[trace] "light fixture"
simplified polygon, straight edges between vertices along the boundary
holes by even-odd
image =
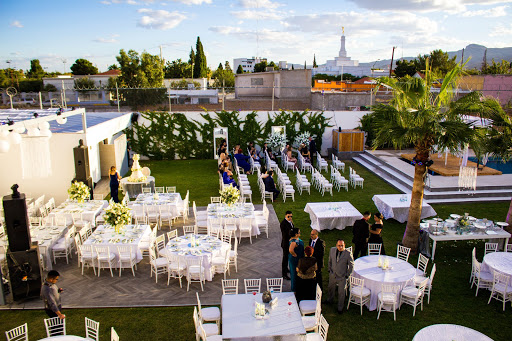
[[[58,116],[56,120],[58,124],[62,124],[61,125],[66,123],[67,121],[67,117],[63,117],[59,115]]]
[[[37,127],[33,126],[31,127],[29,127],[27,132],[28,136],[35,137],[39,136],[41,135],[40,131]]]
[[[23,134],[26,130],[27,129],[23,126],[19,126],[13,130],[19,134]]]
[[[41,131],[46,130],[48,130],[50,128],[50,124],[46,121],[42,121],[44,122],[40,122],[38,126]]]

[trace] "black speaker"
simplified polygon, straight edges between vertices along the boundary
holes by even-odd
[[[29,250],[13,252],[9,250],[7,253],[7,259],[11,289],[14,301],[18,301],[23,299],[30,298],[39,297],[42,283],[42,277],[39,259],[38,246],[32,246]]]
[[[80,140],[78,147],[74,147],[73,149],[75,165],[75,176],[78,181],[86,181],[90,176],[89,162],[88,151],[87,147],[83,145],[83,140]]]
[[[25,194],[17,192],[17,184],[16,186],[16,194],[8,195],[3,197],[3,206],[5,218],[5,232],[7,233],[9,244],[10,251],[24,251],[30,249],[31,245],[30,228],[25,198]]]

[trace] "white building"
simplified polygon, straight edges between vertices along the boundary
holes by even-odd
[[[233,60],[233,64],[234,66],[233,70],[236,74],[239,65],[242,65],[243,72],[250,73],[254,72],[254,65],[267,60],[266,58],[257,57],[253,57],[251,58],[237,58]]]

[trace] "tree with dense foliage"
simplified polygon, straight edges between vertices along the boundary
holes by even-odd
[[[236,72],[238,74],[243,74],[244,72],[242,65],[240,64],[237,69]]]
[[[180,59],[169,62],[167,62],[164,68],[164,77],[173,79],[178,78],[185,78],[192,77],[192,65],[188,63],[184,62]]]
[[[93,80],[92,81],[88,76],[84,77],[78,78],[74,80],[74,89],[79,91],[82,90],[90,90],[95,88],[96,86]]]
[[[191,45],[191,50],[189,54],[189,59],[188,64],[193,65],[195,62],[195,53],[193,48]]]
[[[314,53],[313,67],[313,68],[317,68],[318,66],[316,62],[316,56]]]
[[[500,62],[496,63],[494,59],[493,58],[491,64],[487,64],[487,66],[486,67],[482,69],[481,74],[489,74],[498,75],[511,74],[512,72],[511,63],[505,60],[503,60]]]
[[[111,70],[119,70],[119,66],[118,65],[114,63],[114,64],[108,66],[108,70],[110,71]]]
[[[98,69],[89,61],[85,59],[77,59],[70,69],[71,69],[73,75],[93,75],[98,73]]]
[[[396,62],[396,66],[394,70],[395,75],[400,78],[406,76],[406,75],[411,76],[413,76],[417,71],[414,61],[402,60],[397,60]]]
[[[194,62],[194,78],[204,78],[208,76],[208,70],[206,57],[204,53],[203,46],[199,37],[197,37],[196,48],[196,50]]]
[[[199,82],[195,81],[191,81],[184,79],[183,79],[179,81],[174,81],[170,83],[170,88],[175,89],[189,89],[189,84],[193,84],[195,89],[199,89],[201,88],[201,84]]]
[[[417,72],[418,71],[425,72],[424,68],[426,64],[426,60],[429,59],[429,64],[433,71],[437,77],[444,77],[449,71],[454,69],[457,64],[455,60],[456,60],[456,56],[450,58],[448,53],[441,51],[443,50],[438,49],[431,52],[430,54],[420,55],[415,59],[413,61]]]
[[[266,60],[264,60],[259,63],[256,63],[254,67],[254,72],[265,72],[266,70],[267,65],[268,65]]]
[[[226,65],[225,63],[226,68],[223,67],[222,63],[220,63],[217,69],[212,74],[212,78],[215,79],[213,86],[218,88],[223,87],[234,87],[235,83],[235,77],[233,72],[230,67],[228,62],[226,60]]]
[[[43,89],[43,91],[50,92],[56,92],[57,90],[57,88],[52,84],[46,84]]]
[[[45,72],[40,64],[40,62],[38,59],[34,59],[30,61],[30,68],[26,74],[27,78],[36,79],[40,79],[44,77],[45,76]]]
[[[506,144],[505,137],[497,125],[504,125],[510,127],[511,123],[499,104],[495,99],[482,97],[478,92],[467,95],[454,102],[452,101],[456,91],[458,81],[462,73],[462,67],[458,64],[446,74],[438,93],[434,94],[430,91],[435,81],[434,73],[427,57],[425,68],[425,79],[406,76],[400,79],[385,77],[377,79],[379,83],[387,86],[393,90],[394,96],[390,104],[378,104],[373,107],[374,116],[373,118],[376,128],[373,148],[386,144],[392,145],[395,149],[400,149],[407,145],[414,145],[415,155],[413,161],[415,169],[407,227],[402,241],[403,245],[411,248],[413,252],[417,252],[425,178],[428,166],[433,162],[430,158],[434,145],[440,150],[447,148],[453,152],[462,149],[465,145],[474,143],[478,138],[476,131],[471,124],[464,121],[461,115],[471,113],[490,119],[493,123],[486,138],[495,140],[496,144],[492,154],[504,157],[510,156],[510,141]]]

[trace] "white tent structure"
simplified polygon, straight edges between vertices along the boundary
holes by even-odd
[[[128,171],[128,156],[126,146],[126,136],[122,131],[131,125],[132,113],[102,112],[86,113],[84,109],[68,110],[49,109],[45,110],[0,110],[0,180],[0,195],[10,194],[10,187],[15,183],[19,185],[19,190],[34,198],[44,194],[48,197],[54,197],[58,205],[67,198],[67,190],[75,176],[75,168],[73,148],[78,146],[79,140],[83,140],[84,144],[88,149],[90,174],[94,183],[100,182],[102,176],[108,176],[108,171],[110,167],[115,165],[121,175]]]

